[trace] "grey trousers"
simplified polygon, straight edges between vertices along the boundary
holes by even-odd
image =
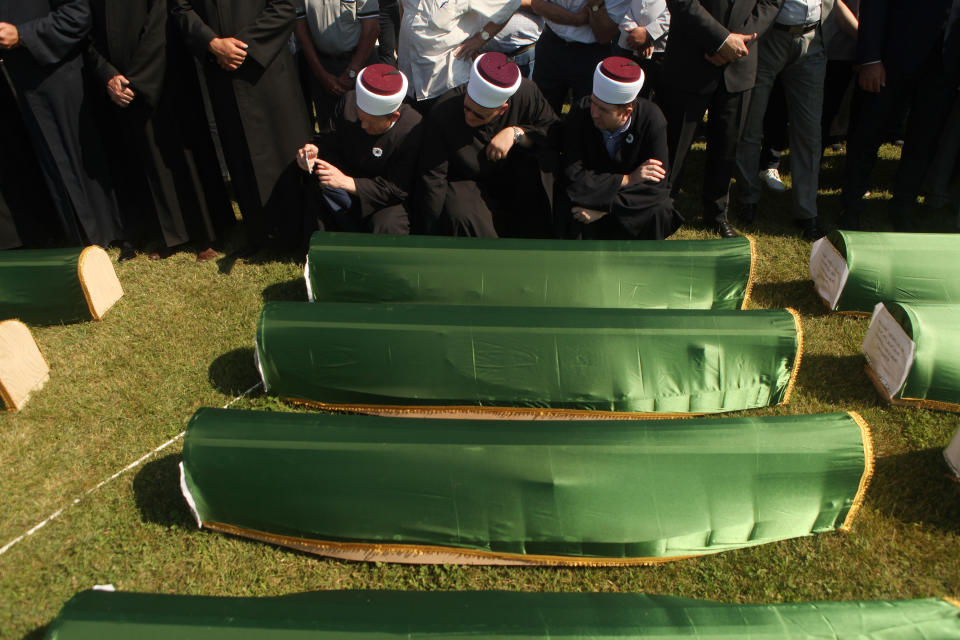
[[[798,36],[772,28],[758,40],[758,75],[749,107],[746,124],[737,149],[737,170],[740,183],[740,203],[756,203],[760,200],[762,189],[758,168],[762,145],[764,116],[775,79],[779,76],[785,93],[789,123],[790,166],[795,207],[794,216],[798,219],[808,219],[817,216],[817,196],[821,151],[821,119],[826,59],[819,27],[813,31]]]

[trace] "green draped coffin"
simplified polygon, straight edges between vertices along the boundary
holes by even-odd
[[[310,300],[329,302],[399,302],[505,306],[704,309],[745,309],[752,281],[752,241],[744,236],[733,240],[592,241],[383,235],[317,232],[312,237],[304,273]]]
[[[957,276],[957,264],[960,253],[960,234],[889,233],[838,231],[814,243],[811,254],[810,271],[817,292],[831,310],[837,311],[870,314],[877,302],[944,303],[960,304],[960,280]]]
[[[15,318],[31,324],[49,324],[66,323],[101,318],[123,294],[108,255],[101,247],[91,246],[83,249],[77,248],[42,250],[0,251],[0,318]]]
[[[443,413],[589,417],[635,417],[642,413],[683,414],[733,411],[787,402],[801,351],[799,319],[785,310],[739,311],[592,309],[513,307],[479,307],[403,304],[267,303],[260,314],[256,342],[258,364],[267,390],[283,398],[324,408],[401,415]]]
[[[957,602],[943,599],[784,603],[767,605],[733,604],[662,595],[595,593],[335,591],[305,593],[268,598],[212,597],[90,591],[81,592],[68,601],[48,630],[47,640],[169,640],[176,637],[198,640],[238,640],[262,638],[397,640],[468,638],[475,640],[514,640],[521,638],[617,639],[622,640],[660,639],[845,640],[945,640],[960,636],[960,611]]]
[[[876,307],[862,348],[867,359],[867,372],[880,393],[893,404],[956,411],[960,410],[960,305],[939,305],[892,303],[880,303]]]
[[[581,565],[651,564],[740,548],[849,527],[861,503],[874,465],[868,428],[858,417],[847,414],[661,421],[516,421],[383,418],[375,416],[199,409],[187,426],[183,449],[181,489],[201,527],[328,556],[354,560],[426,563],[534,565]]]

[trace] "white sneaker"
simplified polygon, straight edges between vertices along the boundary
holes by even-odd
[[[786,188],[781,179],[779,172],[777,168],[771,168],[759,172],[759,176],[768,189],[777,192],[785,192]]]

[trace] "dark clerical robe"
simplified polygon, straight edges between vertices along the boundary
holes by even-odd
[[[249,243],[259,246],[267,241],[289,244],[301,241],[300,214],[302,209],[295,158],[296,151],[312,133],[288,42],[297,16],[293,0],[172,0],[171,12],[193,53],[202,62],[220,138],[235,193],[246,224]],[[206,47],[216,37],[234,37],[248,45],[246,59],[235,72],[221,69]]]
[[[509,101],[507,110],[487,124],[473,129],[464,120],[465,85],[449,90],[431,109],[425,124],[423,151],[420,160],[421,191],[418,212],[423,230],[429,233],[489,237],[505,236],[522,237],[549,237],[552,233],[550,197],[553,182],[546,176],[550,153],[545,144],[548,128],[558,119],[535,84],[523,78],[519,88]],[[499,132],[509,126],[520,126],[533,146],[529,148],[514,145],[506,159],[496,162],[487,159],[486,145]]]
[[[563,236],[605,239],[662,239],[672,234],[684,221],[674,207],[667,180],[637,183],[621,187],[621,179],[649,159],[661,160],[665,171],[669,171],[668,160],[666,122],[661,110],[650,101],[641,98],[637,101],[629,127],[621,136],[619,145],[612,158],[607,150],[601,131],[594,125],[590,113],[590,97],[577,104],[565,122],[563,130],[562,163],[565,183],[564,197],[558,198],[557,221],[566,220]],[[609,212],[597,221],[587,224],[574,221],[571,211],[572,205]]]
[[[408,200],[415,174],[422,141],[421,115],[409,105],[401,105],[399,118],[389,130],[377,136],[367,134],[362,128],[358,118],[355,91],[350,91],[338,102],[333,115],[334,130],[316,140],[320,158],[334,165],[345,174],[355,179],[357,193],[349,197],[351,205],[340,211],[332,211],[325,199],[321,198],[321,219],[329,230],[366,231],[377,233],[409,234]]]
[[[81,73],[83,62],[81,53],[91,22],[88,0],[0,0],[0,20],[15,25],[19,30],[20,46],[0,53],[15,89],[29,135],[55,204],[64,242],[70,245],[96,244],[106,246],[121,237],[122,231],[106,160],[86,103]]]
[[[168,42],[167,0],[91,0],[94,18],[87,58],[103,93],[109,80],[118,75],[126,76],[136,96],[130,105],[122,108],[110,102],[107,108],[113,129],[118,128],[121,134],[115,154],[115,174],[118,178],[134,172],[139,174],[123,181],[128,187],[146,181],[147,189],[130,188],[136,211],[152,212],[156,218],[151,227],[158,223],[166,245],[171,247],[188,242],[192,237],[206,247],[217,238],[217,230],[233,222],[233,212],[220,173],[193,65],[176,33]],[[136,220],[127,220],[128,235],[142,235],[147,231],[143,215]]]
[[[0,69],[0,250],[19,246],[42,247],[52,242],[59,231],[55,212],[41,171],[39,167],[17,103],[4,74]]]

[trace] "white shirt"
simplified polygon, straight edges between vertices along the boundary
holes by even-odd
[[[489,22],[504,24],[520,6],[520,0],[400,0],[403,10],[398,47],[398,65],[409,80],[408,94],[419,100],[437,97],[448,90],[469,80],[472,59],[461,60],[454,58],[454,52],[458,46],[481,30]]]
[[[670,20],[670,14],[666,4],[666,0],[632,0],[624,16],[619,23],[621,33],[618,45],[626,50],[630,48],[627,44],[627,33],[639,26],[645,27],[654,45],[654,52],[660,53],[664,51],[667,43]]]
[[[536,43],[542,31],[544,22],[543,18],[531,12],[523,10],[518,10],[511,17],[508,22],[494,38],[486,49],[503,52],[508,54],[519,48]]]
[[[790,26],[798,26],[819,21],[821,17],[821,0],[784,0],[783,4],[775,20],[777,23]]]
[[[555,34],[568,42],[591,43],[596,43],[597,41],[589,24],[575,26],[558,24],[546,19],[546,23]],[[619,24],[630,5],[630,0],[606,0],[605,4],[607,13],[610,18],[615,24]],[[587,4],[587,0],[549,0],[554,4],[573,13],[579,13]]]

